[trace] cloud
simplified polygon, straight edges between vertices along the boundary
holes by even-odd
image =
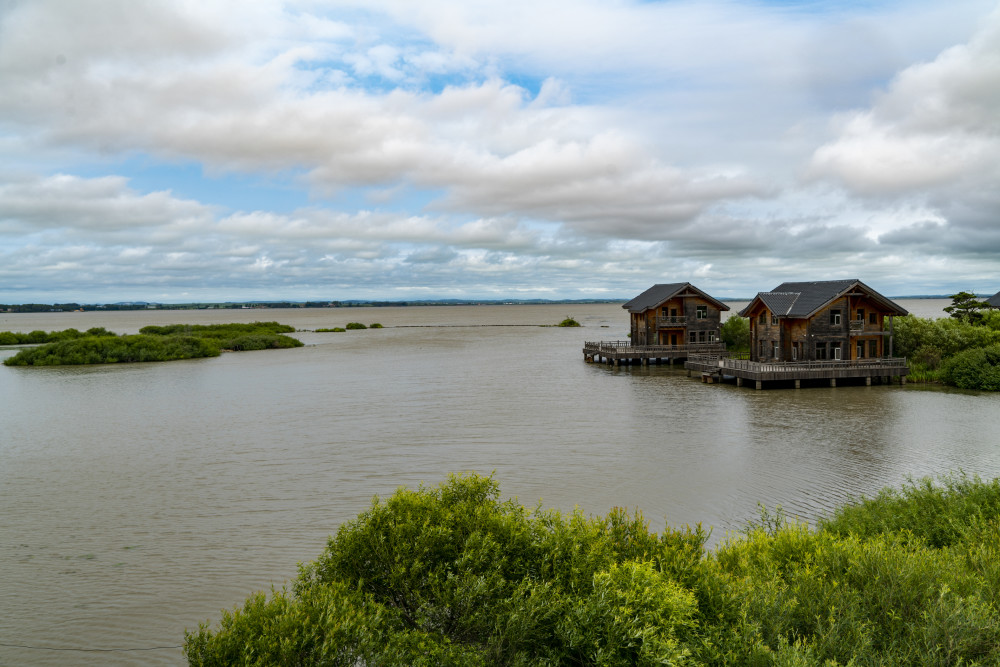
[[[969,43],[947,49],[931,62],[912,66],[902,71],[870,109],[852,112],[840,118],[841,130],[837,139],[817,149],[810,163],[810,175],[816,178],[830,178],[863,195],[891,195],[924,190],[1000,182],[1000,14],[1000,9],[989,16],[981,29]]]

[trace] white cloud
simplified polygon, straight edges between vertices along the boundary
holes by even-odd
[[[811,176],[835,178],[862,194],[895,194],[973,182],[985,185],[1000,182],[1000,10],[993,13],[970,43],[948,48],[931,62],[912,66],[901,72],[872,108],[847,114],[842,120],[841,136],[817,150],[810,166]]]

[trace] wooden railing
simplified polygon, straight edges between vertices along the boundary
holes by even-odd
[[[656,319],[656,326],[658,327],[679,326],[686,325],[688,321],[686,316],[658,316]]]
[[[906,358],[887,358],[846,361],[842,360],[781,362],[761,362],[723,358],[719,358],[718,367],[726,369],[773,373],[780,372],[791,372],[807,370],[830,370],[842,368],[872,369],[889,368],[906,368]]]
[[[860,333],[864,331],[865,324],[865,320],[851,320],[849,323],[849,329],[850,333],[855,334]]]
[[[661,353],[675,354],[685,352],[717,355],[725,351],[725,344],[720,342],[690,343],[682,345],[635,345],[630,341],[598,341],[584,343],[585,349],[589,351],[606,352],[615,352],[627,349],[646,354]]]

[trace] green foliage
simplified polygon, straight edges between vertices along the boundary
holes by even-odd
[[[368,328],[364,324],[356,322],[351,322],[346,325],[346,330],[359,330]]]
[[[783,514],[762,512],[761,522],[731,537],[712,554],[703,549],[706,536],[700,528],[651,533],[643,517],[617,508],[602,518],[524,508],[512,500],[501,500],[493,478],[457,475],[435,488],[401,489],[340,528],[318,560],[301,568],[292,590],[252,595],[244,605],[224,614],[217,630],[204,625],[186,636],[185,651],[191,665],[260,664],[403,665],[912,665],[997,664],[1000,656],[1000,483],[952,475],[939,486],[927,480],[843,508],[815,530],[786,520]]]
[[[275,322],[258,322],[249,324],[149,326],[142,329],[138,335],[117,336],[103,328],[93,328],[83,333],[73,329],[47,334],[41,331],[14,335],[27,338],[19,343],[37,342],[45,343],[40,347],[23,350],[3,362],[9,366],[36,366],[163,361],[218,356],[221,350],[241,351],[284,348],[303,346],[301,341],[282,334],[295,329]]]
[[[314,331],[319,332],[343,332],[347,330],[341,327],[334,327],[332,328],[318,328]]]
[[[191,664],[228,664],[219,647],[267,641],[277,646],[272,615],[308,605],[318,596],[328,595],[345,617],[362,617],[345,635],[316,638],[304,630],[288,635],[299,653],[323,646],[323,654],[311,653],[311,663],[350,664],[453,664],[470,665],[587,664],[618,665],[682,663],[691,650],[684,645],[695,629],[695,596],[665,572],[681,574],[700,562],[705,535],[699,531],[666,531],[662,539],[650,532],[643,518],[617,509],[605,518],[586,519],[579,511],[565,517],[557,512],[530,511],[511,500],[501,501],[493,478],[455,476],[437,488],[401,489],[385,501],[375,500],[368,511],[340,528],[320,559],[302,569],[291,597],[285,593],[273,595],[269,607],[260,596],[252,597],[247,609],[226,616],[217,633],[203,628],[187,636],[186,649]],[[338,651],[350,653],[341,663]]]
[[[383,325],[379,323],[373,323],[369,325],[369,328],[374,329],[379,329],[383,328]]]
[[[112,336],[86,337],[62,341],[24,350],[3,361],[7,366],[40,366],[120,363],[173,360],[217,356],[220,352],[218,345],[213,340],[188,336],[170,336],[133,335],[120,337]]]
[[[567,317],[556,326],[563,327],[580,327],[581,325],[580,323],[571,317]]]
[[[911,369],[908,379],[914,381],[939,381],[965,388],[1000,390],[1000,380],[990,359],[994,358],[992,353],[981,351],[1000,345],[1000,311],[989,311],[980,317],[977,325],[965,319],[943,318],[935,320],[910,316],[896,318],[894,326],[894,354],[908,358]]]
[[[751,342],[749,319],[733,315],[722,324],[720,332],[720,337],[723,343],[725,343],[727,351],[734,353],[750,352]]]
[[[0,345],[29,345],[42,344],[67,340],[72,340],[86,336],[102,335],[109,336],[116,335],[102,328],[89,330],[83,333],[73,328],[67,330],[48,332],[36,330],[29,333],[5,332],[0,332]]]
[[[991,309],[992,307],[988,302],[981,300],[973,293],[963,291],[957,294],[951,296],[952,304],[944,308],[944,311],[949,313],[950,317],[972,324],[976,324],[980,322],[982,318],[982,311]]]
[[[947,383],[965,389],[974,389],[990,391],[1000,391],[1000,343],[990,346],[965,350],[953,356],[944,363],[942,370],[942,379]]]
[[[912,358],[920,351],[925,354],[931,351],[943,359],[969,348],[1000,344],[1000,318],[989,318],[990,323],[996,322],[997,328],[990,326],[977,326],[957,319],[941,318],[934,320],[910,315],[894,319],[894,355]]]

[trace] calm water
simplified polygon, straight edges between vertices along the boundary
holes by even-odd
[[[811,520],[847,498],[919,476],[959,469],[991,479],[1000,473],[1000,440],[996,427],[1000,395],[895,386],[849,387],[762,391],[701,383],[668,366],[618,369],[583,363],[583,340],[625,338],[628,318],[618,305],[393,308],[337,310],[150,312],[0,315],[0,331],[102,327],[128,334],[149,323],[277,320],[305,329],[381,321],[387,328],[334,334],[299,332],[307,348],[227,355],[214,359],[129,366],[0,370],[0,664],[180,664],[180,646],[184,633],[247,597],[294,577],[297,562],[314,559],[336,527],[400,485],[437,484],[451,471],[495,472],[504,493],[526,503],[602,514],[615,505],[641,509],[654,526],[700,522],[714,528],[713,541],[755,517],[758,502]],[[947,301],[902,301],[915,314],[938,317]],[[569,314],[584,323],[583,329],[528,326],[556,323]],[[48,648],[145,650],[90,652],[13,648],[13,644]]]

